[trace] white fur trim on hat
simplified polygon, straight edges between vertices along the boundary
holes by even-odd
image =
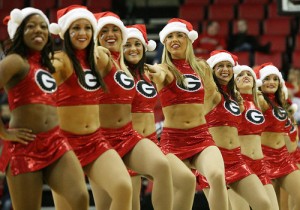
[[[29,7],[27,7],[21,10],[19,9],[13,9],[10,14],[10,20],[8,21],[7,28],[10,39],[13,39],[16,32],[18,28],[24,19],[28,16],[33,14],[37,14],[43,17],[48,25],[49,25],[49,21],[47,17],[41,10],[35,8]]]
[[[106,17],[102,17],[98,20],[96,32],[96,37],[98,37],[99,33],[104,26],[108,24],[112,24],[115,25],[120,28],[120,29],[122,33],[122,42],[123,46],[125,44],[127,40],[127,36],[126,27],[125,27],[123,22],[119,19],[113,16],[104,16]]]
[[[235,66],[235,62],[232,56],[228,53],[224,52],[219,52],[221,53],[218,53],[214,55],[207,59],[207,62],[211,68],[212,70],[216,64],[223,61],[228,61],[234,66]]]
[[[234,77],[235,78],[243,71],[249,71],[254,79],[255,81],[256,79],[256,75],[252,68],[246,65],[237,65],[233,67]]]
[[[61,39],[64,39],[64,35],[65,33],[73,22],[79,19],[86,19],[90,22],[92,26],[94,31],[96,30],[97,22],[95,16],[89,10],[82,8],[76,8],[69,11],[65,14],[62,17],[58,18],[58,23],[51,23],[50,26],[50,31],[52,34],[59,35]]]
[[[147,51],[151,51],[155,50],[156,46],[156,42],[152,40],[150,40],[149,39],[148,44],[147,44],[142,33],[141,32],[141,31],[136,28],[129,28],[125,29],[127,30],[127,39],[132,38],[136,38],[140,40],[144,46],[146,50]]]
[[[187,28],[186,24],[185,24],[181,22],[171,22],[166,25],[159,34],[160,38],[160,41],[163,45],[164,43],[164,41],[168,34],[172,33],[173,32],[182,32],[186,34],[188,36],[192,43],[198,38],[198,33],[194,30],[189,31]]]

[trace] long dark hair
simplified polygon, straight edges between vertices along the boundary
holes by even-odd
[[[7,51],[7,55],[15,53],[20,55],[21,57],[26,58],[28,54],[30,49],[28,47],[24,42],[23,35],[24,37],[24,30],[27,23],[30,18],[34,15],[40,15],[38,14],[33,14],[29,15],[25,18],[17,29],[15,34],[12,40],[12,43],[10,47]],[[54,73],[55,69],[52,64],[51,60],[53,57],[54,52],[53,49],[53,42],[49,31],[48,36],[48,40],[46,44],[43,48],[41,52],[41,61],[40,61],[42,66],[47,68],[50,73]]]
[[[71,42],[70,36],[69,33],[69,29],[65,32],[64,36],[64,40],[63,49],[69,57],[74,67],[74,70],[81,83],[81,84],[85,84],[85,79],[83,70],[81,65],[75,54],[73,46]],[[95,45],[93,40],[91,38],[91,40],[89,44],[86,49],[88,53],[86,54],[86,58],[90,66],[91,70],[94,75],[98,80],[100,83],[101,87],[105,90],[106,90],[106,86],[97,68],[94,57],[94,51]]]
[[[240,102],[236,94],[235,89],[234,77],[231,78],[227,85],[226,85],[229,91],[230,92],[226,92],[222,89],[221,85],[222,86],[218,80],[218,79],[215,74],[213,70],[213,77],[216,84],[219,92],[221,93],[224,98],[226,102],[230,102],[230,98],[231,98],[235,101],[239,103]]]
[[[144,65],[146,62],[146,57],[145,48],[143,44],[143,55],[140,61],[136,64],[132,64],[128,61],[126,59],[124,55],[124,61],[125,65],[129,68],[128,69],[133,76],[134,78],[138,78],[139,77],[145,81],[147,81],[144,78],[144,73],[145,73],[144,69]]]
[[[261,91],[261,86],[259,89],[262,93],[263,96],[266,101],[272,108],[277,114],[279,111],[279,106],[283,108],[287,111],[287,105],[285,100],[284,99],[284,95],[282,90],[280,86],[279,86],[277,90],[274,95],[275,95],[275,99],[274,103],[268,96],[269,95]]]

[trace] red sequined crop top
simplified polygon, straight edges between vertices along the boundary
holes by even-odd
[[[239,135],[260,135],[262,131],[263,132],[265,123],[265,119],[263,114],[255,104],[253,100],[253,95],[251,94],[241,94],[242,97],[244,101],[243,104],[245,109],[242,113],[242,118],[241,122],[238,126],[238,131]]]
[[[157,92],[155,88],[152,84],[150,80],[145,76],[144,75],[144,80],[140,78],[135,78],[136,86],[136,93],[133,99],[132,106],[132,113],[152,113],[154,112],[154,108],[157,102],[158,97]]]
[[[75,51],[76,56],[80,63],[84,72],[85,84],[81,83],[74,70],[72,74],[61,84],[58,86],[57,97],[57,105],[60,106],[87,105],[95,105],[99,104],[99,100],[103,94],[103,90],[100,85],[99,81],[90,69],[89,65],[86,59],[86,54],[85,49],[81,51]]]
[[[13,110],[18,107],[23,105],[30,104],[44,104],[54,106],[56,106],[55,97],[56,92],[57,88],[56,83],[54,79],[50,73],[42,68],[40,62],[41,55],[40,52],[31,52],[27,58],[30,68],[27,75],[17,84],[13,87],[8,90],[8,99],[10,110]]]
[[[225,101],[223,96],[222,96],[220,101],[217,106],[213,109],[205,116],[207,123],[209,127],[228,126],[237,128],[241,120],[241,114],[239,106],[236,101],[231,100],[228,102]]]
[[[286,111],[281,107],[278,106],[278,112],[276,112],[271,106],[264,112],[264,116],[266,121],[266,126],[264,130],[266,132],[272,132],[281,133],[285,133],[286,131],[285,125],[288,118],[286,117],[288,116]],[[273,95],[269,95],[269,98],[274,101],[275,96]],[[276,104],[275,101],[274,104]]]
[[[108,91],[104,93],[99,101],[100,104],[132,104],[132,102],[136,92],[135,89],[135,84],[134,79],[127,75],[126,74],[123,70],[117,70],[115,66],[113,66],[109,73],[103,78],[104,81],[107,87]]]
[[[203,84],[200,77],[195,72],[188,63],[184,60],[178,59],[180,60],[173,60],[173,63],[176,67],[183,75],[187,84],[186,87],[177,83],[175,79],[169,84],[159,91],[160,100],[163,108],[171,105],[180,104],[191,104],[196,103],[203,104],[204,102],[204,89]]]

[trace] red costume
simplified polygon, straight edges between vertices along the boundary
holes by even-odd
[[[113,66],[109,73],[103,78],[106,85],[107,85],[108,91],[104,93],[99,102],[101,104],[132,104],[134,97],[136,93],[134,79],[129,76],[122,70],[117,70],[115,66]],[[133,130],[132,123],[133,122],[129,122],[128,124],[122,127],[118,128],[101,128],[101,131],[105,137],[119,154],[122,157],[128,153],[138,142],[140,140],[143,138],[137,131]],[[114,58],[118,58],[119,53],[114,52],[112,55]]]
[[[229,126],[237,128],[242,119],[240,110],[239,106],[236,102],[232,100],[228,101],[225,101],[223,95],[222,98],[218,105],[205,116],[209,127]],[[228,185],[232,183],[240,180],[254,173],[252,171],[248,166],[243,159],[240,151],[240,147],[232,149],[219,148],[221,153],[224,161],[225,167],[225,174],[226,184]],[[208,187],[208,185],[202,184],[207,182],[200,177],[201,181],[201,187]]]
[[[298,168],[294,161],[292,157],[288,152],[286,146],[281,147],[283,148],[276,149],[266,146],[262,145],[262,149],[265,157],[265,159],[268,165],[268,173],[271,179],[276,179],[291,173]],[[278,110],[277,112],[272,108],[267,109],[264,114],[266,122],[266,127],[264,132],[286,133],[286,127],[285,127],[287,119],[287,115],[286,111],[282,108],[278,106]],[[269,94],[269,98],[273,101],[275,101],[275,94]]]
[[[264,129],[265,121],[264,115],[262,113],[255,104],[253,100],[253,95],[251,94],[241,94],[242,97],[244,101],[243,104],[245,109],[244,110],[242,114],[242,120],[238,127],[238,131],[240,136],[245,135],[261,135],[261,133]],[[264,158],[255,160],[245,155],[242,155],[242,156],[246,163],[258,177],[264,185],[269,184],[271,184],[271,180],[267,173],[267,166],[265,161]]]
[[[196,127],[185,130],[186,129],[180,129],[170,128],[164,127],[162,132],[160,141],[162,150],[165,154],[172,153],[179,157],[182,160],[193,157],[194,155],[198,154],[206,148],[210,146],[215,145],[210,134],[209,134],[207,125],[203,124]],[[182,73],[185,78],[186,83],[186,87],[178,84],[175,79],[169,84],[164,87],[159,93],[160,98],[162,106],[163,107],[179,104],[196,104],[194,103],[203,104],[204,102],[204,90],[202,82],[199,76],[194,72],[189,64],[184,60],[173,60],[174,65],[176,66],[178,70]]]
[[[65,106],[88,105],[98,105],[100,98],[103,94],[103,90],[101,89],[100,84],[95,75],[93,75],[87,62],[86,57],[86,50],[80,51],[75,51],[77,58],[82,66],[84,72],[85,78],[85,84],[81,83],[78,78],[74,71],[71,76],[58,87],[57,102],[58,106]],[[62,134],[66,136],[75,153],[80,161],[81,165],[84,166],[92,162],[96,159],[103,153],[108,150],[112,148],[110,144],[106,141],[99,129],[93,133],[85,135],[78,135],[70,133],[66,131],[62,131]]]
[[[48,166],[61,157],[66,152],[71,149],[66,138],[61,135],[58,126],[45,132],[38,133],[34,141],[31,141],[26,145],[15,142],[8,141],[4,141],[4,145],[0,160],[0,171],[5,172],[6,168],[10,164],[12,174],[14,175],[36,171]],[[43,104],[51,106],[55,106],[55,95],[57,87],[55,81],[49,72],[41,68],[40,61],[41,57],[40,53],[32,53],[27,57],[30,68],[28,74],[20,82],[10,89],[8,91],[8,96],[9,106],[12,111],[20,106],[31,104]]]

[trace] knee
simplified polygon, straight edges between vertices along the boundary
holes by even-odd
[[[75,192],[77,193],[73,193],[72,200],[81,205],[84,204],[88,204],[89,202],[89,195],[87,190],[82,190],[80,191]]]
[[[213,173],[206,175],[207,181],[209,182],[210,186],[216,185],[217,186],[224,185],[225,187],[225,174],[224,170],[218,169],[216,170],[214,170]]]
[[[130,195],[128,196],[132,195],[133,190],[132,187],[131,180],[129,179],[117,179],[116,182],[115,186],[115,190],[124,195]]]
[[[253,206],[253,208],[258,209],[266,210],[268,210],[266,209],[271,210],[271,206],[272,207],[270,199],[267,197],[263,198],[261,198],[259,202],[255,202],[255,204],[258,206]]]
[[[164,174],[166,176],[171,176],[171,168],[167,159],[168,158],[162,157],[164,158],[159,159],[156,161],[155,162],[154,168],[154,172],[159,172],[159,174]]]
[[[196,186],[196,178],[194,174],[190,172],[184,172],[186,173],[182,173],[178,178],[179,180],[172,180],[176,183],[180,183],[178,184],[182,186],[178,186],[178,188],[183,189],[192,189],[194,190]],[[177,188],[175,184],[174,186],[176,188]],[[173,179],[174,179],[175,176],[173,176]]]

